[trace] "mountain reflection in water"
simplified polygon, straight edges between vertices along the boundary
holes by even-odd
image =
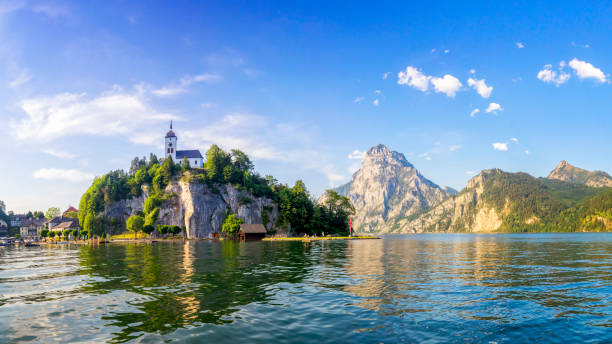
[[[170,340],[185,342],[276,342],[299,343],[326,342],[533,342],[612,342],[612,234],[446,235],[426,235],[388,236],[380,240],[313,242],[197,242],[142,244],[113,244],[99,247],[75,246],[0,249],[0,337],[9,341],[58,342],[156,342]]]

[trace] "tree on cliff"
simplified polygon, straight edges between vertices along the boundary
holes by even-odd
[[[226,166],[231,164],[231,156],[216,145],[214,143],[209,149],[206,154],[205,170],[207,170],[207,174],[210,180],[216,182],[223,182],[223,172]]]

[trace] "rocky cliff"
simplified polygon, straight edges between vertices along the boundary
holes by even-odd
[[[451,189],[445,190],[423,176],[413,165],[408,162],[403,154],[389,150],[385,145],[377,145],[367,151],[360,169],[354,174],[348,183],[337,188],[336,191],[342,195],[349,197],[356,209],[356,213],[353,217],[353,224],[356,232],[403,232],[400,223],[402,219],[426,210],[439,203],[455,191]]]
[[[485,170],[476,176],[469,180],[465,188],[459,193],[450,197],[431,209],[407,218],[403,219],[399,222],[399,227],[403,233],[439,232],[449,231],[472,232],[489,232],[498,230],[502,224],[501,217],[502,213],[494,208],[491,204],[487,204],[483,199],[483,194],[485,191],[485,181],[504,172],[497,169]]]
[[[566,161],[561,161],[557,167],[548,175],[547,179],[552,179],[581,184],[594,187],[612,187],[612,177],[608,174],[602,171],[590,171],[573,166]]]
[[[181,181],[174,181],[167,186],[165,192],[170,197],[162,204],[157,222],[159,224],[185,226],[188,238],[208,238],[212,233],[221,231],[223,221],[228,210],[248,224],[263,223],[269,231],[285,232],[286,229],[276,227],[278,212],[277,206],[274,201],[263,197],[256,197],[243,190],[239,190],[230,184],[211,186],[205,183]],[[148,189],[145,185],[143,189],[143,194],[139,197],[115,202],[105,208],[104,217],[117,219],[123,225],[128,217],[143,210],[143,204],[148,195]]]

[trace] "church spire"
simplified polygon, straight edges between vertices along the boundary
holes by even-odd
[[[172,130],[172,119],[170,125],[170,130]]]

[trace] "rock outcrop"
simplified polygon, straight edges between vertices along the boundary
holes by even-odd
[[[547,178],[574,183],[582,184],[593,187],[612,187],[612,177],[608,174],[602,171],[589,171],[574,166],[565,161],[561,161],[557,167],[549,174]]]
[[[278,208],[274,201],[264,197],[256,197],[243,190],[239,190],[230,184],[210,186],[204,183],[181,181],[171,182],[166,188],[165,193],[170,196],[161,206],[157,224],[176,225],[185,227],[188,238],[208,238],[215,232],[220,232],[227,211],[231,212],[248,224],[263,223],[269,231],[286,232],[285,228],[277,228]],[[140,197],[115,202],[106,208],[104,212],[104,217],[117,219],[119,223],[124,224],[128,217],[143,210],[143,204],[148,195],[148,189],[144,186],[143,193]]]
[[[485,190],[485,181],[504,172],[498,169],[494,169],[483,171],[469,180],[466,186],[461,192],[446,199],[442,202],[431,209],[399,221],[399,226],[404,233],[439,232],[449,231],[472,232],[490,232],[498,230],[502,224],[501,215],[493,206],[483,203],[482,196]]]
[[[403,232],[400,223],[405,218],[431,208],[455,192],[451,189],[443,189],[420,174],[418,170],[408,162],[403,154],[389,150],[385,145],[377,145],[367,151],[360,169],[353,175],[350,182],[335,189],[339,194],[349,197],[356,209],[356,213],[353,219],[354,228],[358,232],[378,233],[389,232]]]

